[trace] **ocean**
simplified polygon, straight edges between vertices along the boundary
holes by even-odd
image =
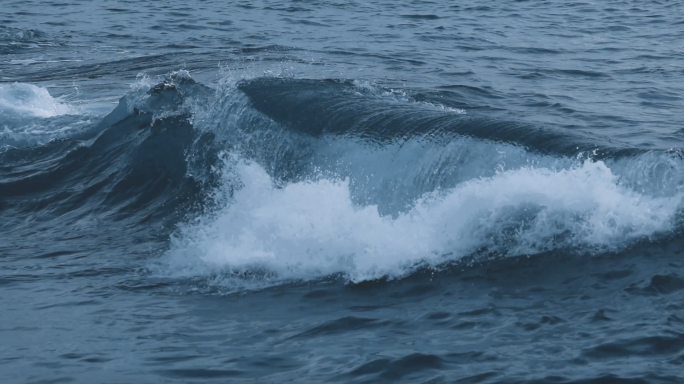
[[[418,1],[357,0],[153,1],[0,1],[0,383],[624,383],[684,383],[684,4],[680,1]]]

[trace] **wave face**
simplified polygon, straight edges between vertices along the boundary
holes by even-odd
[[[218,209],[179,227],[162,264],[151,267],[162,276],[211,276],[221,284],[239,289],[298,280],[313,280],[340,275],[353,282],[387,278],[401,278],[426,267],[439,268],[464,259],[484,259],[538,254],[561,250],[574,255],[618,252],[644,241],[668,237],[679,229],[682,198],[682,159],[679,152],[635,149],[619,143],[605,142],[592,146],[599,138],[497,120],[430,103],[362,82],[259,78],[224,84],[204,107],[196,109],[193,122],[199,131],[212,132],[223,145],[219,187],[211,194]]]

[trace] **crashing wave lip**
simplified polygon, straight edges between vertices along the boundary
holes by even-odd
[[[47,118],[69,114],[77,114],[72,106],[60,102],[49,94],[46,88],[35,86],[37,85],[22,83],[13,83],[11,84],[0,84],[0,117],[32,117]]]

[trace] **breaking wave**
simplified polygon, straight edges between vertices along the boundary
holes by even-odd
[[[13,139],[15,149],[0,152],[0,209],[17,213],[2,227],[10,231],[33,230],[21,217],[40,217],[44,223],[71,225],[86,217],[108,217],[126,223],[126,227],[166,239],[168,247],[163,256],[150,264],[150,270],[157,276],[208,278],[217,283],[241,287],[341,276],[353,282],[383,278],[399,278],[425,267],[437,268],[467,258],[481,259],[529,255],[564,249],[568,255],[619,252],[640,242],[665,238],[680,229],[684,160],[677,150],[635,148],[596,136],[508,121],[412,98],[410,91],[395,91],[359,81],[282,79],[278,78],[228,79],[211,88],[196,82],[182,70],[155,84],[145,78],[123,97],[112,112],[95,123],[83,119],[79,129],[62,134],[69,140],[19,143],[5,128],[4,144]],[[52,98],[45,89],[25,84],[5,84],[0,89],[0,108],[5,126],[22,119],[58,119],[73,113],[72,107]]]
[[[215,283],[232,286],[269,285],[294,280],[310,280],[338,274],[354,282],[383,278],[400,278],[422,267],[438,267],[470,257],[486,258],[537,254],[561,249],[575,254],[619,252],[642,240],[653,240],[678,229],[682,198],[681,155],[671,151],[648,151],[558,131],[549,132],[537,127],[526,127],[539,135],[526,134],[521,123],[494,122],[382,92],[363,93],[354,83],[308,80],[258,79],[237,83],[236,89],[221,90],[218,103],[207,109],[208,116],[199,124],[232,142],[224,156],[222,186],[216,192],[223,208],[181,226],[173,238],[159,273],[165,276],[210,276]]]

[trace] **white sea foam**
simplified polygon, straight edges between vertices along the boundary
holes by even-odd
[[[51,96],[47,89],[30,84],[20,83],[0,84],[0,151],[9,148],[23,147],[44,144],[54,139],[67,138],[91,125],[90,114],[80,114],[80,109]],[[73,118],[65,115],[78,115]]]
[[[525,168],[501,172],[491,177],[470,180],[450,189],[425,194],[406,210],[395,216],[382,216],[375,205],[358,206],[353,203],[348,181],[325,178],[311,181],[292,183],[278,189],[265,170],[254,162],[237,161],[226,176],[226,185],[238,176],[242,185],[220,212],[183,227],[173,239],[161,270],[161,274],[176,276],[226,276],[234,282],[242,275],[255,271],[268,274],[271,282],[292,279],[314,279],[340,272],[355,282],[382,277],[402,277],[419,265],[438,265],[485,249],[511,256],[537,253],[561,247],[570,247],[591,252],[620,249],[636,239],[672,229],[674,217],[680,206],[682,196],[654,197],[640,194],[620,185],[610,169],[602,162],[587,161],[570,169]]]
[[[74,113],[73,108],[67,104],[58,101],[50,95],[47,89],[30,84],[20,83],[15,83],[11,84],[0,84],[0,113],[7,114],[25,115],[25,116],[46,118],[61,115]]]

